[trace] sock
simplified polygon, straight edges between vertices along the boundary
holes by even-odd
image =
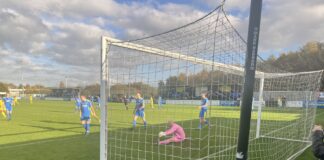
[[[199,124],[198,128],[202,128],[202,126],[203,125]]]
[[[148,122],[144,121],[144,125],[146,128],[147,123]]]
[[[87,128],[86,130],[89,132],[90,130],[90,124],[86,124]]]
[[[133,121],[133,127],[136,127],[136,121]]]
[[[205,120],[205,124],[208,124],[209,123],[208,120]]]
[[[87,129],[87,128],[86,124],[83,124],[83,127],[86,131]]]

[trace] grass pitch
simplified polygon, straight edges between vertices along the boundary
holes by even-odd
[[[233,159],[235,154],[235,148],[239,122],[239,109],[234,107],[214,107],[210,117],[210,131],[206,126],[201,130],[197,129],[198,125],[198,114],[199,110],[194,107],[181,107],[173,105],[165,105],[163,109],[150,109],[148,105],[146,111],[146,116],[148,123],[148,127],[144,128],[140,119],[138,121],[138,127],[134,130],[130,130],[132,119],[132,109],[126,111],[122,104],[110,104],[108,115],[109,117],[109,155],[110,159],[148,159],[196,159],[205,157],[212,154],[208,159]],[[79,121],[79,114],[74,111],[74,102],[50,101],[35,101],[33,105],[23,102],[14,108],[13,120],[8,122],[1,118],[0,123],[0,160],[53,160],[61,159],[70,160],[94,160],[99,159],[99,124],[94,118],[92,121],[91,130],[91,134],[85,137],[83,134],[84,131]],[[270,159],[283,158],[284,154],[296,152],[292,149],[280,150],[282,146],[297,145],[304,146],[304,144],[297,142],[290,142],[282,143],[282,140],[275,140],[265,137],[254,140],[255,134],[255,125],[256,113],[253,113],[251,127],[251,140],[250,154],[254,157],[266,156]],[[265,125],[261,127],[262,134],[269,133],[284,126],[297,122],[303,118],[298,110],[285,110],[267,109],[263,114],[262,120]],[[182,143],[163,146],[156,145],[157,141],[157,133],[165,129],[167,120],[172,119],[183,126],[189,139]],[[306,151],[299,159],[313,159],[311,152]],[[318,112],[317,123],[324,125],[324,120],[319,118],[323,111],[319,109]],[[286,132],[273,132],[271,136],[281,136]],[[299,133],[298,127],[292,125],[289,131],[293,128]],[[293,134],[289,137],[298,138],[298,134]],[[274,155],[270,153],[278,153],[281,155]]]

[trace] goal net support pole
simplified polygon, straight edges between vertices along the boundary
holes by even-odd
[[[245,160],[247,159],[249,140],[250,125],[253,95],[255,77],[256,67],[257,55],[258,45],[260,26],[261,14],[262,4],[262,0],[251,0],[250,14],[248,35],[247,48],[245,63],[245,76],[244,81],[243,96],[240,115],[240,121],[238,141],[236,157],[237,160]]]

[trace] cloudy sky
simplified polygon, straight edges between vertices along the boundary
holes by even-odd
[[[108,0],[33,0],[26,1],[17,0],[0,0],[0,82],[42,84],[50,86],[58,86],[59,81],[64,80],[66,76],[70,85],[80,85],[93,83],[99,81],[99,72],[100,36],[105,35],[125,40],[156,34],[189,23],[211,11],[220,4],[220,0],[122,0],[118,1]],[[264,0],[262,18],[259,53],[262,57],[266,58],[271,54],[277,54],[289,50],[295,50],[308,41],[324,41],[324,0]],[[246,38],[250,0],[226,0],[225,9],[233,24],[244,38]]]

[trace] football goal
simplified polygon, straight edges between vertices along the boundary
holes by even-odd
[[[221,160],[236,159],[237,155],[237,147],[240,128],[240,114],[245,77],[245,67],[247,43],[233,26],[225,12],[222,4],[205,16],[193,22],[178,28],[157,35],[130,41],[124,41],[109,37],[102,36],[101,79],[101,118],[100,149],[101,157],[113,160],[120,159],[141,160],[139,159],[174,160],[207,159]],[[256,60],[255,81],[253,91],[253,99],[249,132],[248,147],[248,154],[250,160],[269,159],[282,160],[294,158],[310,145],[311,130],[316,114],[316,102],[322,71],[295,73],[284,71],[268,64],[259,57]],[[172,122],[182,127],[185,135],[181,141],[171,141],[167,145],[160,142],[177,137],[171,133],[164,136],[159,135],[169,129]]]

